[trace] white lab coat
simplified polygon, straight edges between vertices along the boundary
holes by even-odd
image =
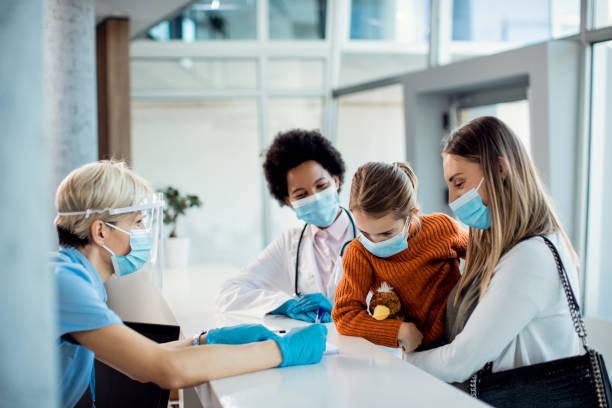
[[[219,311],[238,313],[259,318],[279,307],[289,299],[294,298],[296,257],[298,241],[303,227],[288,230],[266,247],[256,260],[246,267],[242,274],[223,283],[217,299],[217,307]],[[300,249],[300,257],[298,277],[298,291],[305,294],[322,293],[333,303],[335,290],[342,274],[342,261],[339,255],[336,260],[333,273],[326,288],[324,288],[315,258],[312,225],[309,225],[305,230]],[[344,234],[343,244],[354,239],[354,233],[351,223]]]

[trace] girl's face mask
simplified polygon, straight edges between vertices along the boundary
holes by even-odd
[[[369,252],[378,257],[385,258],[392,256],[408,248],[407,239],[407,231],[409,231],[409,219],[407,216],[402,230],[398,234],[391,238],[383,241],[373,242],[367,238],[362,234],[359,239],[362,244]]]

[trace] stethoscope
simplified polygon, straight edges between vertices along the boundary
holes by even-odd
[[[300,248],[305,232],[305,231],[309,224],[305,224],[301,232],[300,237],[298,242],[296,259],[295,274],[295,288],[294,292],[296,297],[299,297],[300,293],[298,291],[298,279],[300,252]],[[354,237],[354,240],[357,236],[357,232],[355,224],[351,215],[349,211],[343,207],[340,207],[348,216],[351,223]],[[350,241],[345,242],[342,247],[340,253],[340,257],[342,257],[345,251],[346,247],[353,240],[348,240]]]

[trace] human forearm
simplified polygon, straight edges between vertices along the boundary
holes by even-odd
[[[193,337],[188,338],[170,342],[162,343],[160,344],[163,346],[169,348],[179,348],[190,347],[194,345],[193,342]],[[202,333],[204,334],[199,335],[198,339],[199,341],[198,345],[202,345],[206,344],[206,333]]]
[[[174,350],[171,367],[174,379],[172,380],[174,388],[181,388],[195,385],[212,380],[261,370],[276,367],[282,363],[283,358],[277,343],[272,340],[241,345],[211,345]]]

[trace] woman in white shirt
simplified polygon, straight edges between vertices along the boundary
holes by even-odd
[[[406,360],[447,382],[463,382],[489,362],[493,362],[493,372],[505,370],[580,354],[579,340],[575,332],[552,252],[538,235],[545,235],[557,247],[575,293],[580,294],[577,266],[578,258],[557,217],[533,163],[519,139],[501,120],[491,117],[480,117],[470,122],[450,135],[443,150],[444,177],[448,185],[450,206],[460,221],[469,226],[469,240],[465,267],[462,277],[447,301],[446,328],[447,345],[431,350],[406,354]]]
[[[357,230],[349,212],[340,206],[338,194],[344,178],[345,166],[340,154],[329,141],[318,132],[295,129],[277,135],[268,150],[263,166],[270,193],[282,205],[287,205],[295,211],[297,218],[305,222],[304,226],[288,230],[270,244],[238,277],[230,279],[223,284],[217,299],[217,306],[220,311],[244,314],[260,318],[269,313],[284,315],[294,319],[313,322],[322,307],[322,322],[331,322],[331,311],[335,289],[341,274],[341,262],[339,258],[346,244],[357,237]]]

